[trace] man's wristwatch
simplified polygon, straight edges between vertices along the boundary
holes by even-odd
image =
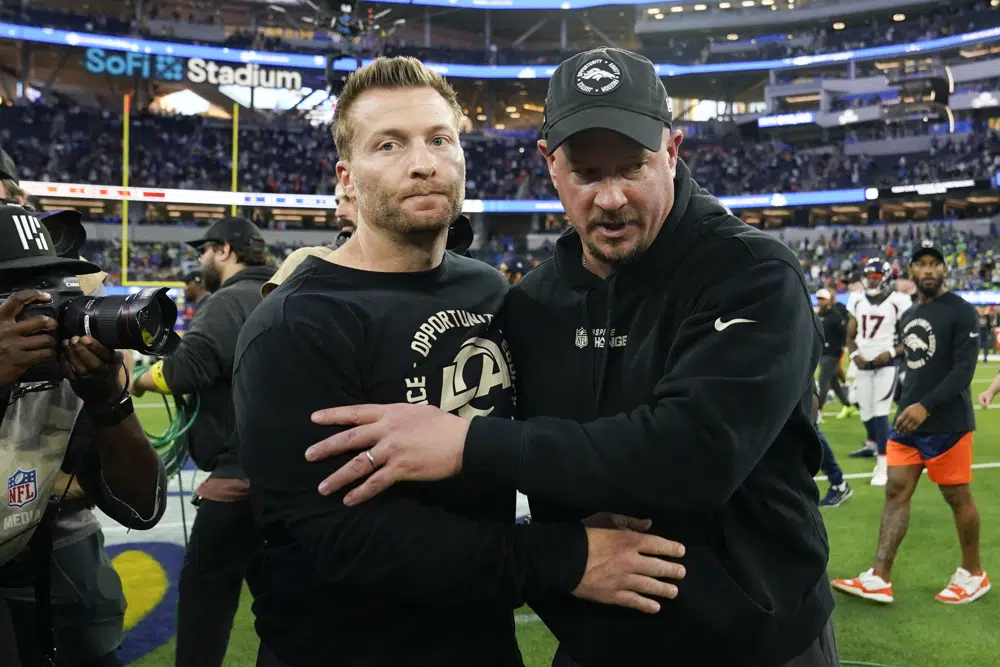
[[[134,413],[134,406],[130,394],[127,390],[122,393],[121,398],[110,404],[104,404],[96,406],[84,405],[87,414],[95,427],[108,427],[117,425]]]

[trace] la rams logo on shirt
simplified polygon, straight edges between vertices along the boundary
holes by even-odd
[[[579,68],[575,76],[575,85],[580,92],[590,95],[602,95],[610,93],[619,87],[621,80],[621,72],[619,66],[605,58],[596,58],[589,61]]]
[[[13,508],[22,508],[30,504],[36,500],[38,496],[37,485],[37,476],[35,468],[25,472],[19,468],[16,472],[8,478],[8,507]]]

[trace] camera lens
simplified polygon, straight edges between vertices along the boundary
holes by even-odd
[[[94,297],[77,297],[68,302],[60,318],[60,326],[68,336],[91,336],[107,347],[115,349],[131,349],[145,354],[160,355],[170,354],[179,345],[179,337],[172,331],[177,315],[176,303],[167,294],[169,288],[149,288],[124,296]]]

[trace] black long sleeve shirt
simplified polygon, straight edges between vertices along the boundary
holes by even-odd
[[[507,667],[521,665],[511,613],[529,596],[571,592],[581,578],[587,557],[586,535],[580,524],[515,526],[515,487],[463,476],[437,483],[399,485],[358,507],[344,507],[342,493],[326,498],[317,492],[318,483],[356,454],[352,453],[313,464],[304,460],[305,449],[339,430],[310,423],[310,414],[318,409],[362,403],[428,403],[462,416],[487,415],[510,419],[514,408],[514,378],[506,343],[493,317],[507,290],[506,282],[487,265],[449,253],[437,269],[419,273],[394,274],[359,271],[311,257],[254,312],[243,329],[237,348],[233,390],[241,461],[250,480],[253,505],[267,543],[249,577],[258,633],[264,645],[291,667],[374,665],[467,665]]]
[[[975,430],[975,423],[970,388],[978,357],[979,324],[975,308],[959,296],[950,291],[931,301],[915,305],[903,314],[900,324],[902,343],[905,347],[907,372],[903,381],[899,412],[916,403],[922,404],[930,414],[916,432],[921,433],[961,432]]]

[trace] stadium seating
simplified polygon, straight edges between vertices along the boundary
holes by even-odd
[[[841,29],[797,29],[790,32],[739,35],[736,44],[746,44],[746,49],[735,49],[726,31],[718,35],[694,35],[661,39],[654,36],[646,37],[638,49],[654,61],[681,64],[695,64],[788,58],[932,39],[997,26],[1000,10],[988,0],[972,0],[935,8],[933,13],[916,11],[901,21],[865,21],[858,26]],[[583,45],[573,45],[564,50],[508,47],[481,48],[475,49],[460,45],[441,45],[441,38],[435,38],[435,47],[414,46],[402,39],[389,37],[385,51],[386,55],[411,55],[434,62],[488,65],[527,65],[556,64]],[[0,8],[0,20],[18,24],[174,41],[191,41],[173,34],[162,34],[146,24],[127,17],[95,14],[84,14],[30,6],[25,9]],[[214,44],[236,48],[309,53],[326,51],[291,43],[275,37],[230,30]],[[183,14],[178,12],[157,14],[154,9],[149,18],[158,25],[177,23],[216,23],[221,20],[216,12],[204,10]],[[715,44],[725,44],[727,48],[721,53],[712,49]]]
[[[973,123],[974,133],[935,138],[928,153],[877,156],[845,155],[835,147],[796,146],[784,141],[742,141],[731,134],[698,136],[682,146],[682,153],[702,185],[718,196],[876,186],[953,178],[989,178],[1000,169],[1000,132]],[[91,112],[75,105],[59,107],[39,103],[5,109],[0,142],[18,161],[25,180],[107,184],[121,182],[120,114],[111,111]],[[169,117],[144,114],[132,118],[131,136],[130,183],[137,186],[229,190],[231,180],[231,128],[227,122],[197,117]],[[268,126],[244,127],[240,132],[239,189],[246,192],[332,193],[336,155],[329,129],[283,118]],[[543,161],[536,151],[534,138],[473,135],[463,137],[467,158],[467,198],[489,200],[556,199]],[[897,136],[881,125],[855,131],[855,139],[890,138]]]

